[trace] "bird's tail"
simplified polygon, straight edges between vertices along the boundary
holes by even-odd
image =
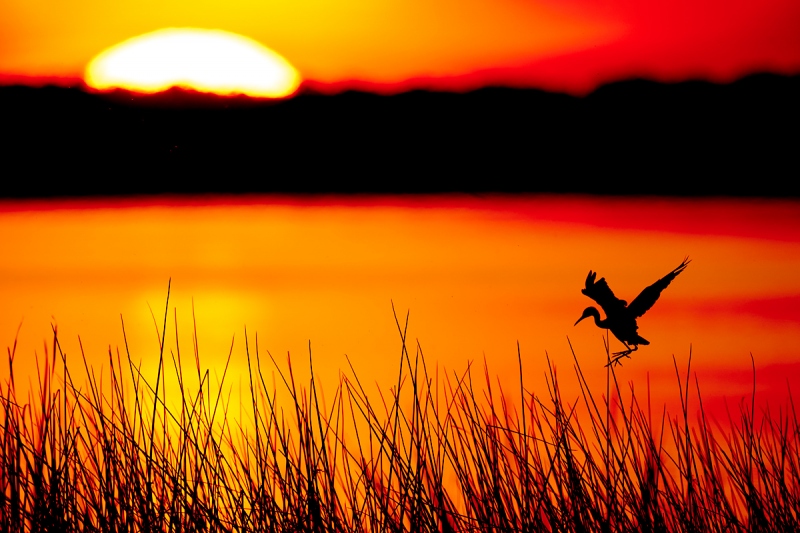
[[[638,335],[637,336],[636,341],[632,344],[641,345],[649,345],[650,343],[649,341]]]

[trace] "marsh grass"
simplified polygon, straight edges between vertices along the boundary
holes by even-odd
[[[185,532],[216,531],[340,531],[367,532],[536,531],[582,532],[641,531],[797,531],[800,527],[800,456],[797,419],[791,396],[780,408],[756,413],[754,401],[740,404],[722,425],[705,416],[698,383],[674,366],[681,413],[653,416],[648,395],[643,406],[630,385],[622,388],[613,369],[608,369],[606,390],[600,395],[591,390],[573,351],[574,371],[581,393],[574,401],[562,395],[554,365],[547,359],[547,393],[543,398],[526,389],[520,352],[518,388],[510,392],[493,381],[485,364],[480,372],[469,363],[463,372],[444,375],[428,367],[420,346],[407,347],[407,324],[396,319],[401,344],[396,385],[369,395],[352,366],[341,374],[333,394],[324,397],[314,378],[313,359],[309,352],[310,381],[298,384],[290,358],[283,370],[270,354],[262,358],[257,341],[244,338],[248,362],[244,400],[233,402],[226,381],[228,364],[213,388],[208,371],[202,371],[195,334],[193,388],[178,349],[164,353],[165,318],[157,373],[148,380],[126,350],[109,353],[107,373],[98,376],[81,356],[81,378],[74,377],[54,327],[52,344],[40,366],[36,391],[20,399],[14,373],[16,345],[8,349],[9,377],[0,394],[0,531]],[[178,390],[167,394],[166,379],[170,372]]]

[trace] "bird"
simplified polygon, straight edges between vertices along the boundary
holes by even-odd
[[[639,335],[637,319],[643,315],[655,304],[662,292],[687,266],[691,261],[687,255],[679,266],[651,285],[642,290],[640,294],[628,305],[627,301],[617,298],[612,291],[604,278],[596,279],[597,273],[590,270],[581,293],[596,301],[606,314],[606,318],[601,320],[599,310],[594,307],[587,307],[574,326],[586,318],[593,317],[597,327],[608,329],[627,348],[620,352],[615,352],[607,365],[621,364],[620,359],[624,357],[630,357],[631,353],[637,350],[639,345],[647,345],[651,343]]]

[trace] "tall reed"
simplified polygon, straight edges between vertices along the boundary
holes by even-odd
[[[610,368],[606,391],[599,396],[591,390],[573,351],[575,374],[581,393],[576,402],[563,397],[553,364],[548,360],[547,394],[543,398],[527,390],[519,351],[519,390],[508,391],[493,382],[487,365],[441,376],[427,366],[421,346],[407,346],[407,324],[396,319],[400,340],[397,383],[389,390],[369,395],[352,366],[341,374],[332,395],[324,396],[314,377],[313,360],[309,352],[310,381],[298,384],[290,358],[283,370],[270,353],[262,357],[256,340],[245,339],[247,359],[246,393],[236,406],[227,382],[228,363],[216,386],[201,366],[196,341],[194,347],[196,388],[184,374],[180,348],[164,353],[165,316],[156,375],[148,379],[126,350],[108,353],[108,372],[100,375],[81,358],[83,378],[74,377],[54,327],[53,341],[40,366],[37,391],[19,399],[14,370],[17,344],[8,349],[9,376],[0,393],[0,529],[4,531],[200,532],[204,531],[399,532],[506,531],[590,532],[633,531],[800,531],[800,430],[792,398],[755,416],[755,402],[741,404],[724,425],[714,423],[704,414],[699,385],[675,367],[681,410],[676,417],[663,412],[654,420],[648,398],[644,406],[631,388],[625,391]],[[177,392],[165,385],[167,377],[177,382]],[[274,371],[278,385],[264,377]]]

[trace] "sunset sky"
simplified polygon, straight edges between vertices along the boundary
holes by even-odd
[[[223,2],[214,0],[125,0],[114,2],[95,0],[5,0],[0,10],[0,82],[41,83],[63,77],[62,84],[81,77],[89,61],[108,47],[138,35],[168,27],[192,27],[225,30],[247,36],[278,52],[298,69],[303,79],[320,89],[358,87],[389,91],[410,87],[466,89],[486,84],[520,85],[583,93],[604,82],[639,76],[663,80],[698,78],[726,82],[753,72],[798,73],[800,69],[800,4],[793,0],[651,0],[646,2],[629,0],[398,0],[375,2],[371,0],[232,0]]]
[[[782,397],[800,364],[795,348],[800,322],[800,210],[796,202],[729,200],[534,197],[303,198],[276,197],[21,201],[0,203],[0,346],[11,346],[21,323],[18,352],[22,375],[33,375],[33,353],[40,353],[51,324],[57,324],[68,353],[79,355],[78,335],[90,361],[101,366],[108,352],[124,345],[119,315],[124,318],[133,357],[152,367],[157,341],[153,319],[161,323],[168,279],[172,279],[170,306],[182,346],[191,346],[192,306],[196,312],[201,353],[211,366],[218,365],[234,341],[234,364],[242,365],[244,331],[258,333],[260,346],[283,358],[287,352],[304,359],[310,341],[320,373],[334,380],[348,357],[372,380],[389,383],[395,374],[398,339],[390,304],[402,315],[411,311],[411,339],[418,339],[431,360],[453,370],[486,357],[503,380],[514,380],[518,340],[534,381],[542,377],[547,353],[563,369],[573,365],[567,337],[594,378],[603,379],[602,333],[589,321],[572,326],[590,301],[579,293],[590,268],[605,276],[619,297],[629,300],[689,256],[693,261],[640,323],[640,333],[652,342],[624,366],[625,379],[648,380],[657,392],[674,393],[673,355],[685,364],[691,345],[696,369],[708,377],[709,406],[749,392],[751,352],[760,369],[761,398]],[[323,92],[355,87],[387,93],[417,87],[463,90],[491,84],[532,87],[583,94],[606,82],[642,76],[663,81],[698,79],[727,82],[753,72],[800,74],[800,3],[793,0],[648,0],[388,0],[269,0],[193,1],[6,0],[0,10],[0,83],[79,83],[91,61],[116,44],[166,28],[200,28],[242,35],[278,53],[288,62],[290,92],[301,81]],[[155,48],[150,57],[170,55]]]
[[[168,353],[175,349],[175,319],[184,356],[192,361],[192,305],[196,314],[201,362],[219,373],[233,341],[233,384],[237,384],[246,363],[244,335],[283,362],[290,351],[302,377],[311,344],[316,372],[329,386],[347,366],[347,354],[362,379],[386,390],[396,377],[400,345],[391,303],[402,317],[410,310],[409,340],[420,343],[430,365],[462,372],[469,360],[481,366],[485,358],[504,386],[516,386],[518,340],[521,346],[526,381],[534,391],[543,385],[547,353],[570,383],[573,363],[567,337],[590,380],[602,387],[605,377],[602,331],[588,320],[573,326],[585,307],[595,304],[579,292],[590,269],[605,277],[617,296],[630,301],[645,287],[675,268],[687,254],[693,261],[639,322],[639,333],[650,341],[617,371],[622,383],[651,384],[654,401],[677,398],[672,355],[684,369],[691,345],[707,408],[720,409],[726,399],[734,405],[752,389],[751,352],[758,368],[758,400],[785,401],[788,386],[800,386],[797,346],[800,333],[800,209],[795,201],[604,199],[573,197],[491,197],[482,199],[458,197],[404,198],[321,198],[310,200],[275,197],[3,203],[0,209],[0,326],[0,346],[11,347],[20,324],[16,375],[25,383],[33,374],[35,355],[43,356],[54,323],[77,375],[81,375],[79,336],[90,365],[107,369],[108,349],[125,351],[120,316],[124,319],[132,357],[153,375],[158,355],[157,329],[163,322],[168,280],[172,279],[167,340]],[[0,366],[0,381],[6,382],[8,369]],[[623,347],[611,336],[612,351]]]
[[[269,513],[317,530],[323,515],[337,524],[366,515],[363,494],[384,499],[373,509],[415,529],[421,516],[441,530],[466,507],[484,508],[465,472],[513,480],[507,493],[492,489],[501,509],[528,510],[531,496],[548,528],[557,522],[547,496],[558,493],[581,528],[584,515],[614,524],[665,524],[653,501],[662,499],[681,524],[695,524],[697,509],[728,518],[730,508],[706,508],[697,495],[731,495],[733,514],[750,515],[747,524],[765,524],[753,491],[786,496],[784,451],[797,464],[797,437],[789,421],[800,386],[800,200],[794,179],[800,75],[800,0],[0,0],[0,123],[12,134],[0,157],[0,399],[3,405],[0,457],[12,504],[20,498],[34,525],[100,518],[101,507],[119,520],[168,519],[170,524],[224,524],[227,518],[202,498],[227,498],[233,516],[261,528]],[[638,322],[638,334],[648,341],[614,367],[608,360],[629,346],[581,314],[598,303],[581,293],[591,270],[626,302],[678,267],[685,267]],[[321,507],[315,484],[352,488],[352,504]],[[85,483],[68,497],[98,494],[103,504],[62,505],[64,479]],[[718,465],[682,449],[693,440],[717,454]],[[297,492],[298,514],[287,512],[290,501],[263,477]],[[721,429],[722,441],[696,437],[697,422]],[[628,413],[636,417],[635,439],[615,433]],[[222,432],[225,427],[242,429],[241,447]],[[42,475],[62,450],[73,458]],[[575,483],[575,472],[594,486],[592,495]],[[769,469],[752,465],[762,455],[776,461]],[[497,458],[514,455],[516,466],[498,466]],[[591,445],[574,449],[584,427]],[[527,474],[547,456],[547,472]],[[583,500],[606,510],[580,512]],[[247,474],[234,480],[220,464]],[[721,486],[720,464],[734,480]],[[715,490],[692,490],[696,478]],[[650,437],[671,439],[657,450]],[[522,486],[526,500],[509,497]]]

